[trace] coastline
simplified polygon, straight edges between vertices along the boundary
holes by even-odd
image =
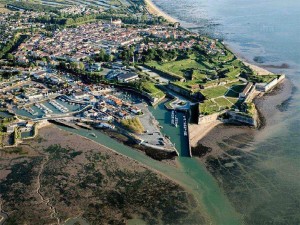
[[[145,181],[150,193],[144,192],[144,187],[139,190],[133,190],[133,193],[144,193],[147,197],[154,200],[153,206],[158,210],[165,210],[158,199],[160,198],[155,191],[150,190],[154,188],[163,189],[159,192],[164,195],[165,191],[169,191],[170,198],[174,199],[178,192],[182,192],[186,193],[187,198],[177,203],[191,210],[191,214],[197,211],[197,219],[206,220],[207,215],[200,213],[200,204],[195,208],[190,208],[191,202],[196,202],[197,199],[192,197],[194,191],[188,188],[180,181],[146,164],[142,163],[138,160],[121,153],[98,142],[82,135],[66,130],[54,125],[41,128],[39,136],[40,141],[32,140],[27,140],[19,146],[29,154],[21,157],[7,153],[9,157],[5,158],[8,164],[14,157],[36,159],[46,156],[47,170],[59,170],[59,168],[66,168],[61,173],[52,175],[57,179],[61,176],[65,176],[69,178],[63,179],[64,187],[74,187],[73,178],[75,178],[74,182],[80,182],[75,187],[81,189],[81,179],[78,180],[77,174],[81,174],[80,177],[84,180],[83,174],[88,174],[90,179],[84,182],[98,182],[98,180],[93,180],[90,176],[101,178],[100,173],[107,178],[106,181],[108,185],[104,184],[105,190],[109,192],[110,188],[116,185],[116,180],[121,179],[117,176],[123,177],[127,174],[134,176]],[[87,185],[87,191],[81,193],[85,198],[70,197],[71,204],[63,204],[65,200],[60,202],[54,202],[52,206],[59,212],[65,212],[60,215],[61,220],[64,225],[68,219],[84,216],[84,207],[77,207],[75,203],[86,203],[86,197],[90,196],[94,197],[93,193],[94,189],[94,185]],[[50,184],[47,182],[43,184],[44,197],[48,198],[47,191],[52,191],[56,197],[63,196],[65,192],[56,192],[57,188],[52,190],[51,180]],[[68,152],[60,151],[59,157],[50,157],[53,152],[45,150],[52,146],[58,146],[63,149],[68,149]],[[5,212],[2,208],[2,201],[0,201],[0,224],[6,221]],[[48,210],[39,211],[35,211],[34,216],[41,214],[43,218],[47,218],[49,206],[43,205]],[[96,174],[86,169],[88,162],[93,162],[92,164],[96,166]],[[6,211],[10,212],[8,216],[15,217],[11,210],[10,205],[7,206],[7,198],[4,201]],[[123,219],[125,214],[121,214],[117,211],[106,217],[116,218],[114,213]],[[36,189],[36,184],[39,184],[40,178],[33,177],[31,183]],[[44,178],[45,180],[50,173],[44,171],[45,166],[40,166],[39,173],[45,172]],[[155,181],[151,180],[151,176],[155,176]],[[146,208],[151,212],[152,207]],[[70,163],[64,163],[66,159]],[[135,198],[139,201],[139,195]],[[44,201],[40,202],[39,197],[38,199],[41,205]],[[148,178],[143,175],[147,173]],[[93,219],[92,213],[89,217]],[[2,177],[1,182],[6,178]],[[62,163],[57,163],[62,159]],[[127,193],[131,194],[130,189]],[[94,163],[99,161],[103,163]],[[136,208],[140,205],[134,205]],[[131,207],[128,207],[129,213]],[[130,182],[130,178],[126,182]],[[88,204],[93,200],[89,200]],[[126,217],[128,221],[131,219]],[[36,196],[34,191],[34,197]]]
[[[277,84],[276,87],[271,90],[267,93],[257,96],[253,100],[256,106],[259,117],[259,125],[256,131],[262,130],[265,126],[269,125],[270,115],[270,111],[272,112],[271,114],[275,114],[275,110],[270,110],[272,105],[279,112],[277,106],[290,99],[291,93],[286,96],[284,93],[291,92],[292,88],[291,82],[287,77],[285,80]],[[221,127],[225,125],[226,129],[235,127],[240,132],[232,132],[237,134],[243,132],[243,129],[247,129],[250,127],[244,126],[236,126],[232,125],[224,124],[220,121],[215,121],[213,122],[209,122],[203,125],[189,124],[190,128],[190,142],[192,147],[196,147],[200,142],[212,133],[214,133]],[[267,69],[250,62],[250,61],[241,56],[240,54],[234,51],[225,43],[224,46],[230,51],[241,61],[258,75],[262,76],[267,75],[274,75],[274,73]],[[166,13],[155,5],[152,0],[145,0],[145,3],[148,5],[150,13],[162,16],[167,20],[171,22],[178,22],[178,21]],[[276,93],[278,92],[273,90],[276,89],[277,90],[282,88],[282,86],[290,86],[286,88],[285,87],[283,93],[284,99],[279,100],[280,103],[276,102],[276,100],[271,103],[269,97],[271,95],[278,95],[282,97],[280,93]],[[267,110],[265,105],[268,105]],[[290,85],[283,85],[287,83]],[[255,129],[250,128],[251,131]]]
[[[229,50],[241,61],[247,66],[251,68],[257,75],[273,75],[274,73],[262,67],[252,63],[248,60],[244,58],[238,53],[234,51],[225,43],[224,46]],[[168,22],[170,22],[175,23],[180,21],[165,12],[160,8],[151,0],[144,0],[145,4],[146,4],[149,11],[149,13],[159,16],[161,16],[165,18]],[[185,28],[183,29],[187,29],[187,30],[189,29]]]
[[[198,136],[199,140],[195,139],[192,142],[192,147],[197,148],[205,153],[198,159],[207,166],[207,160],[211,157],[219,157],[224,154],[226,155],[226,150],[231,149],[228,147],[241,144],[238,148],[246,152],[252,151],[252,142],[256,143],[263,140],[275,130],[280,129],[278,123],[284,116],[284,111],[278,108],[287,101],[292,95],[293,84],[289,79],[285,79],[276,87],[271,91],[262,96],[257,96],[254,100],[260,118],[261,124],[260,128],[251,128],[253,127],[234,125],[221,123],[209,123],[204,126],[197,125],[197,130],[200,135]],[[207,131],[203,130],[208,127]],[[231,145],[227,145],[230,141]],[[206,152],[208,148],[210,151]]]
[[[166,13],[154,4],[152,0],[144,0],[145,3],[149,12],[150,13],[155,15],[164,17],[168,22],[175,23],[179,21],[177,20],[168,14]]]

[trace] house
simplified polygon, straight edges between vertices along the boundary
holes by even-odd
[[[122,70],[126,69],[126,66],[123,65],[121,61],[117,61],[119,62],[112,63],[112,69],[117,69]]]
[[[120,19],[116,19],[118,20],[113,20],[111,21],[111,25],[118,27],[121,27],[122,23],[122,20]]]
[[[108,115],[106,116],[101,116],[100,115],[99,120],[106,121],[110,121],[114,118],[112,116]]]
[[[133,107],[129,110],[132,112],[136,114],[138,114],[142,113],[142,110],[136,107]]]
[[[101,70],[102,66],[102,64],[100,63],[95,63],[91,65],[89,69],[89,71],[94,71],[99,72]]]
[[[76,100],[83,99],[89,97],[89,95],[83,92],[76,92],[74,93],[73,94],[73,98],[78,99]]]
[[[41,80],[44,79],[45,75],[46,75],[46,71],[38,71],[40,72],[36,72],[32,74],[33,78],[37,80]]]
[[[41,93],[33,93],[29,92],[24,94],[23,92],[22,97],[23,97],[29,100],[38,100],[43,98],[45,96]]]
[[[120,111],[117,113],[118,115],[119,116],[123,119],[130,119],[131,117],[127,112],[123,111]]]
[[[116,126],[106,123],[100,123],[94,126],[97,128],[103,128],[114,129],[115,127]]]
[[[122,73],[117,76],[119,77],[117,77],[119,82],[127,83],[130,82],[134,81],[139,79],[139,78],[138,74],[134,73]]]
[[[119,99],[113,96],[109,96],[106,101],[107,101],[107,103],[112,105],[121,106],[122,105],[122,101]]]
[[[15,129],[18,125],[16,124],[12,124],[8,126],[7,127],[7,133],[13,133]]]

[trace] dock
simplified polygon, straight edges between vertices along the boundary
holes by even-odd
[[[55,119],[49,119],[48,121],[51,123],[67,127],[74,129],[78,129],[78,127],[76,125],[63,120]]]
[[[88,130],[92,130],[92,127],[83,123],[76,123],[76,125],[80,127]]]

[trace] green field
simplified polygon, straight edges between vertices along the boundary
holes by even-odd
[[[245,85],[238,85],[234,84],[230,87],[228,84],[229,87],[223,86],[219,86],[201,90],[202,94],[206,97],[207,101],[206,99],[203,103],[200,103],[200,110],[201,114],[206,115],[207,115],[218,112],[218,111],[226,109],[235,108],[238,106],[239,102],[239,94],[243,89]],[[234,90],[230,90],[230,88],[232,89]]]
[[[208,115],[218,112],[220,108],[217,104],[210,100],[206,100],[202,103],[200,103],[200,108],[199,106],[200,112],[203,115]]]
[[[200,92],[208,99],[224,96],[227,92],[227,88],[232,86],[232,84],[241,84],[241,83],[238,79],[241,73],[245,72],[245,65],[238,59],[220,43],[218,43],[219,50],[225,52],[225,55],[218,52],[214,54],[205,54],[197,47],[191,49],[187,52],[180,53],[176,61],[154,61],[146,62],[147,66],[156,70],[174,77],[177,81],[173,81],[173,84],[191,93],[195,93]],[[229,97],[238,97],[238,93],[231,91]],[[217,86],[221,83],[231,83],[224,86]],[[177,80],[179,78],[183,78],[184,82]]]
[[[141,83],[142,90],[148,93],[152,96],[158,98],[160,98],[164,96],[165,94],[161,90],[157,88],[155,84],[149,81],[146,81]]]
[[[201,56],[202,55],[196,56],[196,54],[191,54],[188,59],[185,59],[168,62],[163,63],[155,61],[152,61],[145,64],[149,66],[153,67],[158,70],[168,73],[173,74],[180,77],[187,77],[192,76],[194,81],[195,80],[200,80],[204,79],[206,75],[202,72],[212,70],[213,66],[209,63],[205,61],[205,57]]]
[[[202,103],[200,103],[200,113],[203,115],[208,115],[219,112],[220,111],[225,109],[236,108],[236,106],[238,103],[238,98],[224,97],[218,97],[218,98],[206,100]]]
[[[222,96],[224,96],[228,89],[226,87],[222,86],[215,86],[217,87],[206,88],[208,89],[201,90],[201,93],[208,99],[214,98]]]
[[[254,76],[255,75],[251,76],[250,75],[249,80],[252,82],[263,83],[267,83],[271,82],[271,81],[279,76],[280,75],[256,75]]]
[[[228,108],[226,107],[230,108],[233,104],[228,100],[226,99],[228,98],[223,97],[219,97],[221,98],[217,98],[213,100],[218,104],[220,108]]]

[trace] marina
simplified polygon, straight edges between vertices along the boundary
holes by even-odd
[[[36,103],[35,106],[41,110],[46,114],[50,114],[54,112],[53,111],[47,107],[42,103]]]
[[[184,136],[188,136],[188,124],[187,120],[186,115],[183,115],[183,122]]]
[[[52,100],[48,102],[61,112],[64,113],[70,112],[69,111],[69,109],[64,106],[60,104],[56,101],[54,100]]]
[[[178,125],[178,119],[177,114],[175,110],[172,110],[171,113],[171,124],[175,126],[176,128]]]

